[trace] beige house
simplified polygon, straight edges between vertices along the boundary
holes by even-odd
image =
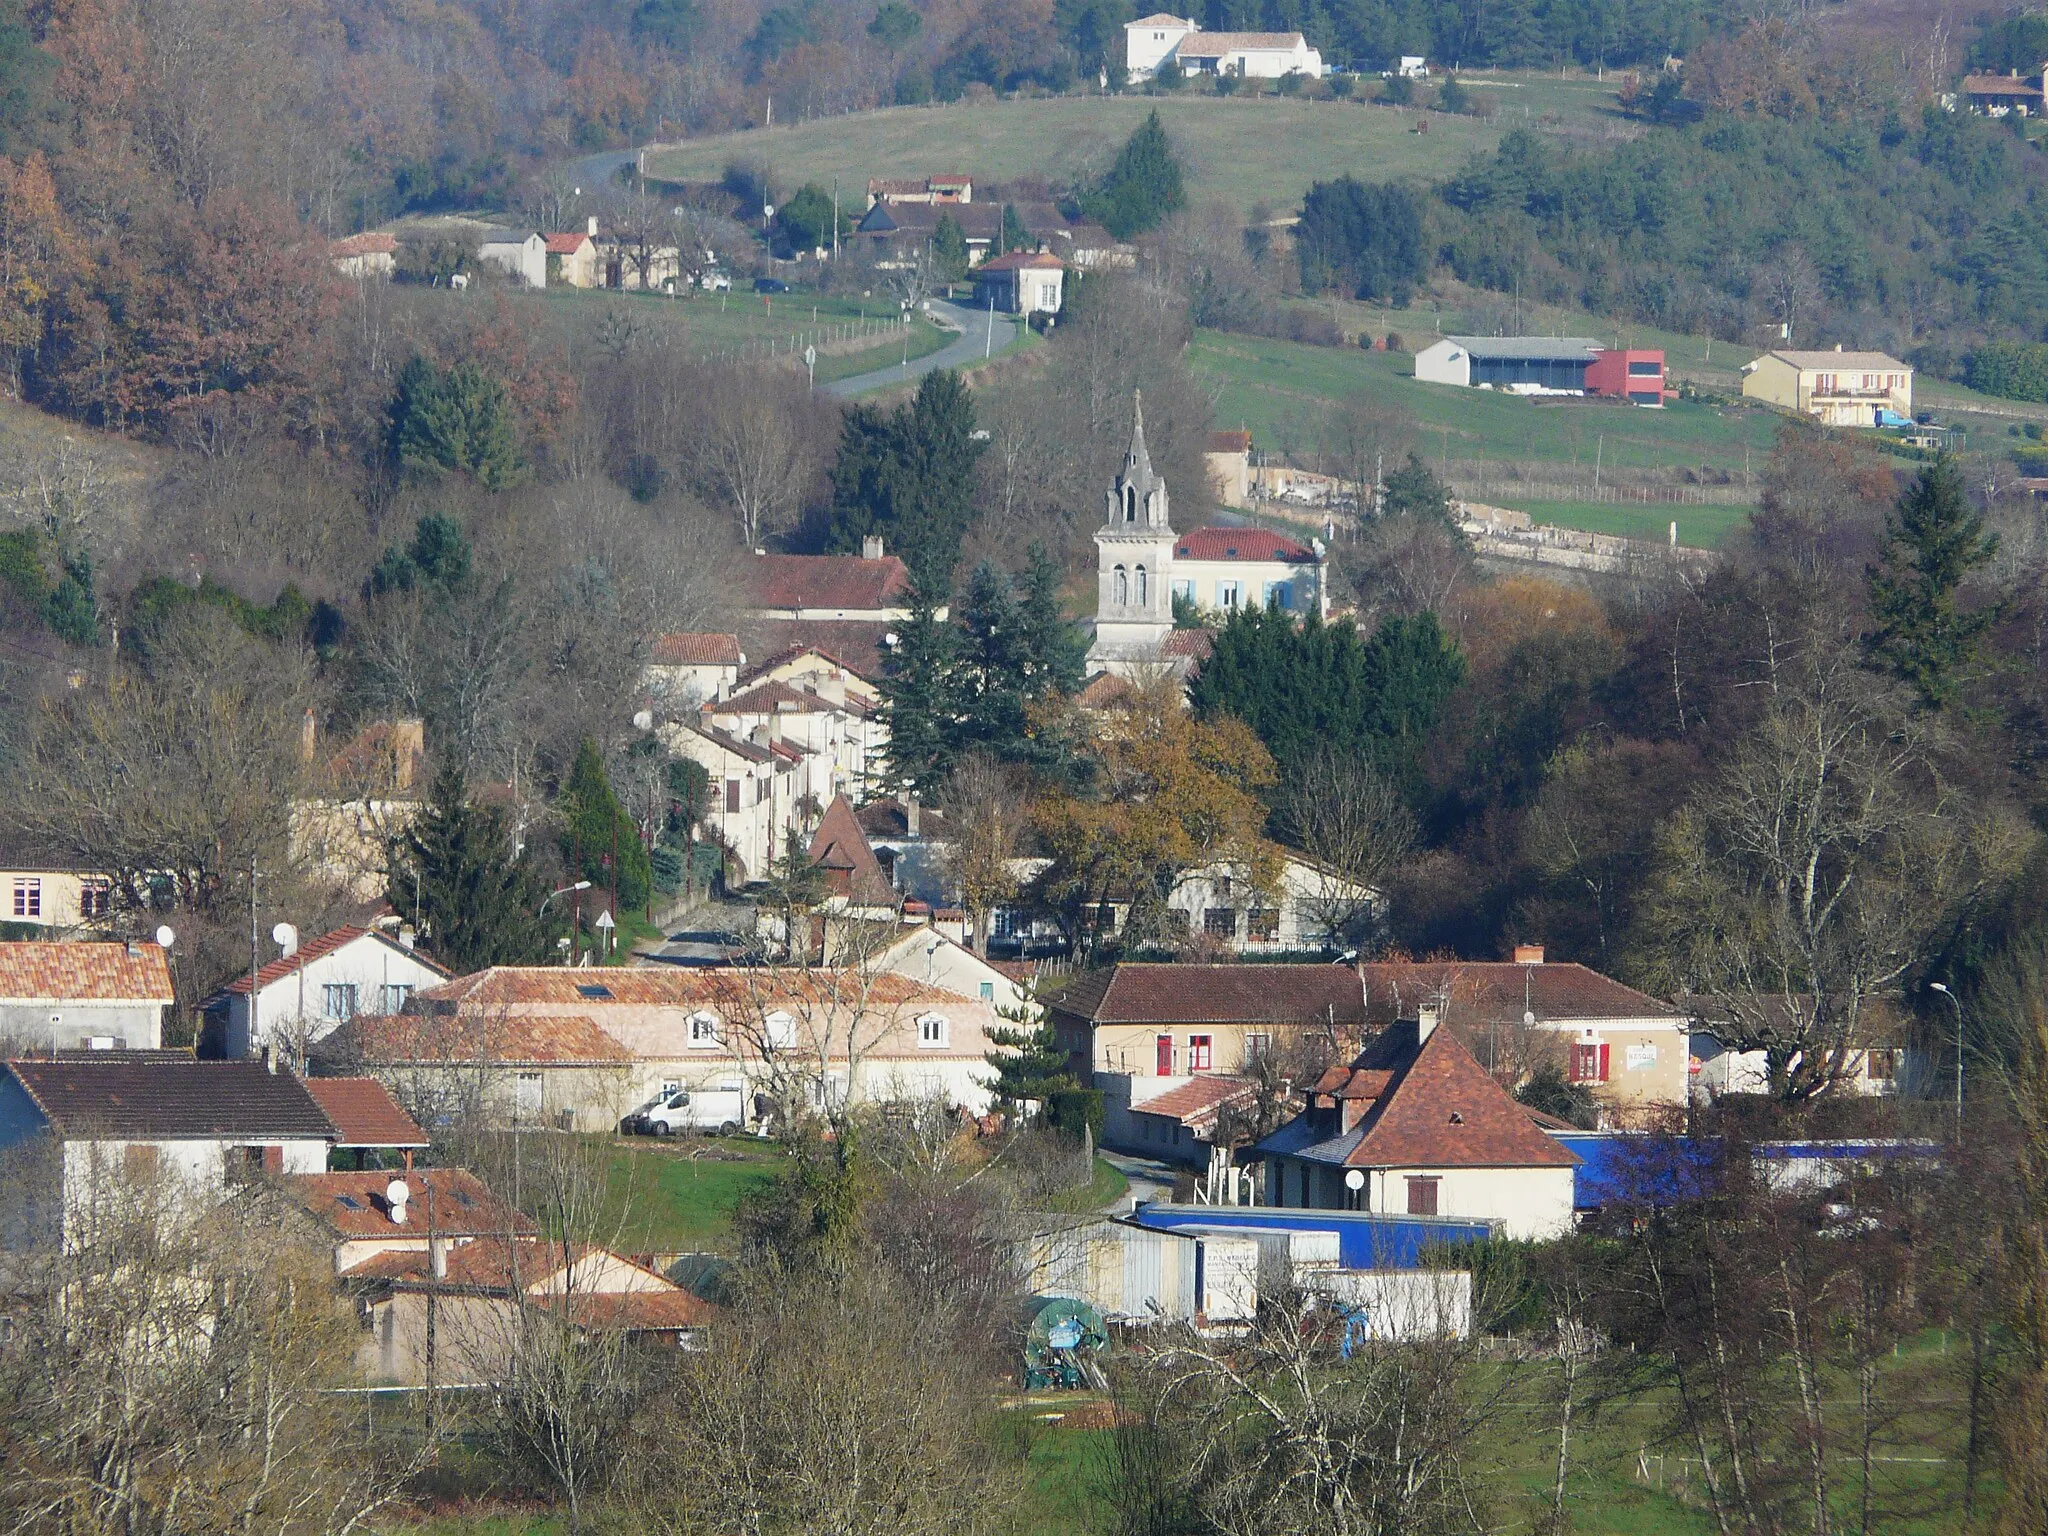
[[[417,994],[400,1017],[358,1020],[328,1036],[320,1051],[333,1070],[374,1074],[423,1125],[467,1114],[578,1131],[609,1131],[637,1109],[680,1089],[743,1094],[749,1120],[778,1109],[937,1098],[980,1115],[988,1108],[988,1031],[998,1023],[993,1001],[940,990],[878,967],[709,969],[651,966],[638,968],[495,967]]]
[[[1065,262],[1045,251],[1014,252],[985,261],[975,269],[976,308],[1026,316],[1057,313],[1061,310]]]
[[[332,242],[328,252],[330,262],[341,275],[360,280],[374,277],[389,278],[394,274],[399,246],[398,237],[387,232],[366,232]]]
[[[113,879],[104,874],[23,863],[0,872],[0,921],[46,933],[66,933],[99,927],[112,911]]]
[[[153,943],[29,941],[0,944],[0,1042],[15,1052],[89,1049],[153,1051],[161,1046],[165,1016],[176,1001],[167,951]]]
[[[588,289],[600,286],[602,268],[596,239],[596,222],[593,218],[587,231],[549,233],[545,238],[546,271],[548,284]]]
[[[1873,427],[1885,423],[1886,416],[1910,423],[1913,409],[1913,367],[1881,352],[1848,352],[1838,346],[1830,351],[1776,350],[1761,355],[1744,368],[1743,396],[1798,414],[1807,414],[1830,426]]]
[[[1249,506],[1251,494],[1250,461],[1252,438],[1250,432],[1241,430],[1210,433],[1205,450],[1204,461],[1212,492],[1221,505],[1240,508]]]
[[[692,711],[709,702],[721,699],[732,690],[746,661],[737,634],[710,632],[686,632],[655,635],[651,643],[648,659],[642,670],[642,685],[651,702],[678,713]]]

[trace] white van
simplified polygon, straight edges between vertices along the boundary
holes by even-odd
[[[628,1120],[628,1129],[640,1134],[663,1136],[689,1131],[735,1135],[746,1127],[745,1091],[741,1084],[733,1083],[710,1087],[679,1087],[663,1094]]]

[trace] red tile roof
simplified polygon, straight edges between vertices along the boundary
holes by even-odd
[[[279,958],[261,967],[257,973],[258,985],[266,988],[275,982],[295,974],[311,961],[333,953],[357,941],[367,939],[395,950],[442,976],[450,976],[451,972],[379,930],[356,926],[345,926],[302,943],[293,955]],[[245,973],[222,989],[223,993],[245,995],[250,991],[250,979]]]
[[[713,632],[680,632],[656,635],[649,650],[652,664],[670,666],[741,666],[744,661],[737,634]]]
[[[1343,965],[1172,964],[1124,963],[1083,975],[1052,1000],[1052,1010],[1092,1024],[1245,1023],[1308,1023],[1333,1019],[1338,1024],[1363,1025],[1366,1012],[1357,973]]]
[[[10,1061],[7,1067],[59,1136],[89,1140],[330,1141],[334,1127],[298,1078],[254,1060],[202,1061],[172,1059],[166,1052],[73,1052],[54,1059]]]
[[[748,669],[743,679],[750,682],[806,654],[813,654],[871,684],[880,675],[872,659],[857,663],[824,643],[798,642],[782,646]],[[833,621],[836,627],[844,629],[880,627],[888,626],[857,626],[850,624],[840,625]],[[872,644],[864,642],[867,649],[872,650]]]
[[[1252,436],[1247,430],[1213,432],[1209,434],[1206,447],[1207,452],[1220,454],[1247,453],[1251,450]]]
[[[483,1236],[448,1247],[445,1257],[445,1277],[433,1277],[431,1254],[412,1250],[381,1254],[347,1272],[353,1278],[385,1279],[396,1289],[415,1291],[458,1290],[508,1296],[516,1289],[525,1292],[535,1305],[560,1310],[580,1327],[623,1327],[629,1331],[665,1331],[703,1326],[715,1316],[718,1309],[648,1269],[644,1272],[659,1282],[658,1288],[629,1291],[556,1290],[537,1288],[571,1264],[604,1251],[580,1244],[565,1251],[560,1242]]]
[[[1442,1023],[1466,1030],[1494,1025],[1521,1026],[1525,1010],[1542,1023],[1648,1018],[1680,1024],[1685,1016],[1679,1009],[1574,962],[1369,962],[1359,967],[1374,1023],[1386,1024],[1403,1017],[1412,1019],[1420,1005],[1438,1006]]]
[[[292,1177],[285,1182],[302,1206],[344,1240],[423,1236],[429,1230],[449,1236],[499,1236],[536,1231],[532,1218],[497,1199],[479,1177],[463,1169],[441,1168],[398,1173],[388,1170],[344,1171]],[[393,1223],[386,1191],[394,1178],[403,1178],[410,1190],[405,1224]]]
[[[1455,1036],[1440,1027],[1416,1050],[1413,1026],[1388,1033],[1399,1038],[1368,1048],[1359,1062],[1380,1062],[1390,1071],[1391,1083],[1372,1103],[1359,1124],[1364,1135],[1344,1160],[1347,1166],[1521,1166],[1574,1167],[1577,1158],[1531,1122],[1525,1110],[1484,1070]]]
[[[1197,1076],[1190,1082],[1130,1106],[1130,1113],[1166,1117],[1184,1125],[1200,1127],[1213,1123],[1221,1109],[1229,1105],[1248,1102],[1256,1095],[1257,1085],[1245,1079],[1225,1075]]]
[[[388,1089],[375,1078],[340,1077],[306,1079],[305,1087],[334,1126],[337,1146],[363,1148],[421,1148],[430,1145],[429,1138],[393,1099]]]
[[[978,273],[1017,270],[1064,270],[1066,265],[1057,257],[1045,252],[1013,252],[984,262],[974,270]]]
[[[753,562],[757,574],[758,608],[773,610],[813,609],[873,614],[907,605],[911,583],[906,565],[894,555],[872,560],[848,555],[816,556],[762,555]]]
[[[895,894],[844,794],[838,794],[827,808],[807,852],[810,863],[823,869],[835,893],[868,905],[894,905]]]
[[[802,1007],[807,1001],[856,996],[874,1008],[906,1005],[926,1000],[941,1005],[972,1001],[891,973],[865,977],[844,970],[791,968],[693,969],[659,966],[589,969],[554,966],[501,966],[479,971],[417,994],[412,1005],[444,1016],[402,1020],[427,1026],[452,1022],[444,1014],[460,1010],[464,1019],[497,1018],[508,1008],[554,1005],[595,1009],[611,1003],[634,1008],[711,1008],[724,1011],[780,1006]],[[603,988],[604,996],[588,995],[586,988]]]
[[[387,232],[364,232],[331,242],[328,249],[330,257],[340,259],[379,254],[397,254],[399,242],[396,236]]]
[[[1182,58],[1219,57],[1241,50],[1264,51],[1286,51],[1300,46],[1304,40],[1301,33],[1241,32],[1203,32],[1193,33],[1179,42],[1176,51]]]
[[[750,670],[749,676],[757,676],[771,666],[775,657],[786,657],[811,647],[871,683],[883,676],[887,641],[900,627],[897,620],[807,620],[781,619],[756,615],[745,619],[741,625],[742,644],[747,653],[772,657],[770,661]]]
[[[546,236],[546,253],[552,255],[573,255],[586,245],[592,243],[591,238],[585,231],[551,233]]]
[[[482,1015],[449,1013],[360,1016],[338,1027],[313,1048],[322,1061],[369,1065],[404,1062],[492,1062],[560,1066],[608,1066],[632,1061],[632,1055],[588,1015]],[[562,968],[560,976],[586,978],[593,973]],[[418,995],[430,998],[445,994],[445,986]],[[572,990],[567,1001],[580,1000]]]
[[[628,1332],[670,1331],[702,1327],[714,1321],[720,1308],[679,1287],[668,1290],[597,1293],[584,1292],[548,1294],[535,1298],[536,1304],[551,1311],[559,1311],[580,1328],[623,1329]]]
[[[151,942],[129,946],[116,942],[0,942],[0,1002],[135,1001],[169,1004],[175,1000],[166,951]]]
[[[715,716],[745,713],[849,713],[844,707],[815,693],[794,687],[777,679],[765,679],[730,695],[722,701],[705,706],[704,713]]]
[[[1160,652],[1163,657],[1174,658],[1184,657],[1197,661],[1206,661],[1213,652],[1215,636],[1213,631],[1198,628],[1173,630],[1161,641]]]
[[[1193,530],[1177,539],[1174,558],[1212,561],[1233,560],[1271,562],[1309,562],[1317,558],[1309,547],[1270,529],[1246,527],[1242,528],[1205,528]]]

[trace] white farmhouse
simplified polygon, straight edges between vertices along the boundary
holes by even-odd
[[[1189,73],[1205,73],[1242,78],[1278,79],[1290,74],[1319,79],[1325,71],[1320,53],[1299,33],[1208,32],[1192,19],[1157,13],[1126,24],[1126,71],[1131,80],[1152,79],[1168,61]]]
[[[541,289],[547,286],[548,242],[537,232],[518,230],[490,229],[480,239],[478,254],[481,261],[497,267],[517,283],[530,288]]]
[[[278,1047],[293,1057],[359,1013],[398,1013],[416,990],[437,986],[449,978],[449,971],[417,953],[410,945],[379,930],[348,925],[294,947],[256,972],[256,1008],[250,1010],[251,977],[241,976],[208,1001],[206,1010],[228,1058],[255,1056],[268,1047]]]

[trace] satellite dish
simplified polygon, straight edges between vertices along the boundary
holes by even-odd
[[[1522,1020],[1525,1027],[1533,1027],[1536,1022],[1536,1016],[1532,1010],[1525,1010]]]
[[[155,932],[155,941],[161,947],[167,950],[172,947],[175,939],[175,932],[167,925],[160,925]]]
[[[1347,1188],[1353,1191],[1361,1190],[1366,1182],[1366,1176],[1363,1170],[1353,1168],[1346,1173],[1344,1181]]]
[[[385,1193],[393,1224],[404,1224],[406,1219],[406,1210],[410,1195],[409,1184],[402,1178],[394,1178],[387,1185]]]
[[[271,935],[274,942],[280,947],[283,957],[290,957],[295,954],[298,946],[298,933],[295,927],[289,923],[281,922],[274,926]]]

